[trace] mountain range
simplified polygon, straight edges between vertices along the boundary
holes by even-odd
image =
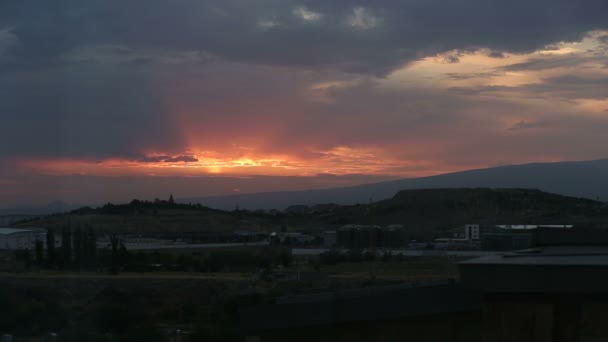
[[[608,158],[599,160],[545,163],[536,163],[504,166],[464,171],[419,178],[410,178],[348,187],[317,190],[274,192],[259,193],[212,197],[185,198],[178,201],[197,203],[213,208],[230,210],[236,207],[243,209],[283,209],[289,206],[298,204],[309,205],[324,203],[333,203],[345,205],[383,200],[392,197],[401,190],[420,189],[453,188],[525,188],[536,189],[563,195],[608,201]]]

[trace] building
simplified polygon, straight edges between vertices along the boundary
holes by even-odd
[[[337,232],[335,231],[324,231],[322,234],[323,246],[328,248],[333,247],[336,245],[337,239]]]
[[[157,247],[161,247],[165,245],[172,244],[175,242],[171,240],[160,239],[140,236],[120,236],[119,239],[124,244],[126,248],[131,249],[145,249]],[[103,242],[104,247],[111,248],[111,242],[109,237],[106,237]]]
[[[510,342],[532,341],[539,342],[577,342],[608,341],[608,326],[605,321],[608,314],[608,230],[556,229],[548,226],[527,229],[533,236],[533,248],[517,251],[491,254],[459,263],[460,282],[451,281],[393,285],[334,291],[276,298],[275,303],[241,308],[240,313],[241,332],[253,341],[386,341],[409,340],[415,341]]]
[[[337,238],[336,245],[340,247],[349,248],[398,248],[405,247],[409,241],[406,230],[401,225],[393,225],[385,227],[374,225],[357,225],[351,224],[341,227],[337,232]]]
[[[44,242],[46,237],[46,232],[44,229],[30,228],[26,229],[8,228],[0,228],[0,249],[17,250],[29,249],[31,250],[35,249],[35,245],[37,240]]]
[[[498,253],[466,261],[459,263],[461,285],[473,291],[479,291],[483,297],[484,317],[481,329],[483,341],[511,342],[520,341],[608,341],[608,328],[605,318],[608,314],[608,231],[576,229],[560,230],[545,227],[534,231],[534,248],[512,252]]]
[[[466,224],[464,228],[464,238],[470,240],[481,240],[485,234],[502,233],[526,231],[532,231],[536,229],[568,229],[573,228],[573,225],[563,224],[556,225],[540,224],[491,224]]]
[[[520,224],[503,224],[499,225],[485,224],[466,224],[464,228],[464,238],[471,241],[479,241],[483,250],[498,251],[503,251],[530,248],[534,243],[534,232],[540,230],[561,230],[574,228],[573,226],[564,224],[558,225],[542,225]]]
[[[402,340],[425,341],[466,342],[479,341],[479,327],[481,323],[481,298],[477,292],[463,289],[452,281],[445,280],[422,283],[377,286],[276,298],[275,303],[241,308],[240,312],[241,332],[252,340],[267,341],[393,341]]]
[[[468,240],[479,240],[480,238],[480,225],[478,224],[466,224],[465,227],[465,231],[464,238]]]
[[[308,235],[302,233],[294,232],[274,232],[270,234],[270,240],[275,241],[282,244],[293,244],[297,245],[308,244],[312,243],[316,240],[314,236]]]

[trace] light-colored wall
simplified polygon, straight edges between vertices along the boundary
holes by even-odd
[[[0,235],[0,249],[19,250],[23,249],[27,249],[34,250],[35,246],[36,239],[41,239],[39,240],[45,242],[45,233],[41,232],[20,232],[16,233],[4,235]]]

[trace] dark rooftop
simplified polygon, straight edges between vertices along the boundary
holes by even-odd
[[[245,308],[241,308],[241,326],[246,331],[259,331],[341,323],[346,322],[369,321],[405,317],[457,312],[472,311],[480,309],[481,297],[477,292],[466,290],[459,287],[452,281],[447,281],[370,287],[366,288],[329,292],[278,298],[276,304],[272,304]]]
[[[496,293],[608,293],[608,246],[563,246],[545,246],[519,251],[495,254],[465,261],[460,263],[460,275],[462,284],[467,288]]]

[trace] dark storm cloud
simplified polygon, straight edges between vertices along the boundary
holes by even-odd
[[[213,1],[186,0],[178,1],[155,0],[127,1],[90,1],[59,0],[50,2],[4,2],[0,7],[0,23],[12,28],[21,43],[10,51],[24,65],[44,64],[70,50],[86,44],[113,44],[144,48],[205,51],[228,59],[247,62],[312,67],[327,67],[350,71],[381,74],[423,55],[458,49],[485,47],[498,51],[520,52],[533,50],[553,42],[579,40],[587,31],[608,27],[605,15],[608,11],[608,3],[603,0],[564,0],[514,1],[461,0],[455,1],[433,0],[322,1],[318,0],[292,1],[267,0],[259,1],[243,1],[235,0]]]
[[[497,58],[501,59],[506,57],[506,56],[503,52],[497,51],[493,51],[489,53],[488,52],[487,56],[493,58]]]
[[[544,82],[539,84],[532,84],[527,86],[522,90],[532,93],[550,94],[556,97],[560,97],[570,99],[595,99],[600,100],[608,98],[608,77],[583,77],[572,75],[563,75],[565,76],[553,77],[544,79]]]
[[[447,73],[445,74],[445,78],[451,80],[465,80],[477,78],[481,78],[486,79],[495,77],[500,76],[503,74],[499,72],[482,72],[480,73]]]
[[[156,163],[165,161],[166,159],[170,159],[171,157],[166,155],[163,155],[159,156],[146,156],[141,158],[137,160],[138,162],[149,163]]]
[[[183,163],[190,162],[197,162],[198,160],[196,157],[188,155],[179,155],[174,157],[173,157],[163,160],[163,162],[170,163],[174,163],[185,162]]]
[[[522,94],[528,97],[548,97],[558,99],[572,100],[581,99],[591,99],[602,100],[608,98],[608,77],[585,77],[573,75],[565,75],[561,76],[544,78],[541,83],[534,83],[517,86],[491,86],[469,87],[458,87],[450,88],[450,93],[471,96],[502,93]]]
[[[0,75],[0,134],[7,143],[0,144],[0,156],[26,156],[68,157],[101,159],[115,157],[132,158],[141,154],[142,149],[169,149],[180,146],[183,139],[171,121],[153,83],[147,75],[113,67],[75,67],[25,73]]]
[[[525,52],[564,40],[579,40],[590,30],[608,27],[604,15],[608,9],[608,2],[601,0],[488,1],[484,0],[388,0],[366,1],[277,0],[253,1],[150,0],[112,1],[57,0],[53,1],[2,1],[0,8],[0,135],[17,143],[0,145],[0,157],[9,155],[105,158],[119,156],[135,161],[148,151],[177,156],[188,148],[173,112],[166,105],[167,92],[172,92],[173,101],[194,108],[182,125],[199,127],[203,141],[226,145],[225,135],[241,136],[250,132],[263,136],[267,144],[293,150],[302,141],[316,135],[320,146],[329,148],[338,144],[386,142],[402,132],[450,124],[462,119],[463,101],[452,95],[463,95],[452,89],[448,95],[423,89],[385,94],[366,84],[320,91],[329,103],[316,104],[302,98],[303,89],[317,82],[349,79],[348,73],[384,75],[405,63],[430,55],[457,49],[446,57],[447,62],[458,62],[461,53],[479,48],[503,52]],[[166,74],[191,81],[192,85],[183,85],[184,80],[167,82]],[[370,119],[382,115],[382,121],[370,130]],[[477,91],[497,91],[493,89],[462,89],[472,95]],[[469,76],[450,74],[451,79],[464,79]],[[519,65],[511,68],[532,68],[541,66]],[[477,74],[480,78],[493,76]]]

